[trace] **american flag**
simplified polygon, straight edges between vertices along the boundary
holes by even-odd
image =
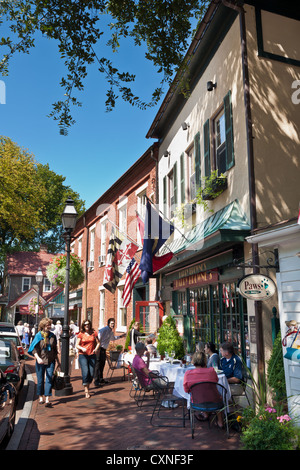
[[[140,269],[138,264],[134,258],[133,257],[126,269],[126,275],[124,288],[122,297],[123,299],[123,303],[124,307],[127,307],[131,299],[131,295],[133,288],[139,277],[141,273]]]

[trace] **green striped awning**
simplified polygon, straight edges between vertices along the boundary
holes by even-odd
[[[185,234],[171,242],[161,250],[160,254],[164,254],[170,251],[176,254],[186,250],[201,251],[223,242],[244,242],[245,236],[249,235],[250,229],[250,225],[238,201],[234,199],[234,201],[203,221]]]

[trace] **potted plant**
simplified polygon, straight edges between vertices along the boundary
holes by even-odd
[[[180,359],[184,357],[184,347],[182,338],[181,338],[177,329],[175,320],[169,315],[164,321],[161,327],[158,332],[158,341],[157,347],[159,354],[164,356],[165,352],[172,353],[170,352],[175,351],[175,358]]]
[[[272,391],[273,395],[273,403],[275,404],[285,402],[287,398],[286,393],[286,387],[284,367],[282,347],[281,338],[281,333],[279,332],[274,342],[273,347],[272,353],[269,360],[267,361],[268,367],[267,377],[268,383]]]
[[[54,285],[60,287],[64,287],[66,280],[66,254],[59,254],[54,257],[50,262],[46,270],[47,276],[50,282]],[[84,281],[84,274],[81,263],[79,258],[76,254],[70,253],[70,267],[69,280],[70,288],[74,289]]]
[[[206,201],[215,199],[227,189],[227,177],[223,173],[218,176],[218,169],[211,172],[210,176],[202,178],[203,183],[197,192],[196,199],[198,204],[203,205],[205,211],[209,208]]]

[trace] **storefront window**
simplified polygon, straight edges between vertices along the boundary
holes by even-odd
[[[227,283],[205,286],[189,290],[190,298],[190,315],[194,318],[195,326],[195,342],[202,342],[213,341],[218,349],[223,341],[227,341],[232,342],[238,354],[245,358],[249,356],[249,346],[246,342],[248,335],[248,329],[246,300],[237,293],[236,282]]]

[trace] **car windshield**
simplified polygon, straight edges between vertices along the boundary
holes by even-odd
[[[5,325],[0,325],[0,331],[9,332],[15,332],[15,330],[13,326]]]
[[[10,342],[8,341],[6,341],[0,340],[0,362],[2,362],[11,357],[11,348],[12,346]]]
[[[16,346],[17,346],[21,345],[19,344],[19,340],[17,336],[12,336],[6,335],[8,336],[1,334],[0,337],[1,340],[6,341],[13,341]]]

